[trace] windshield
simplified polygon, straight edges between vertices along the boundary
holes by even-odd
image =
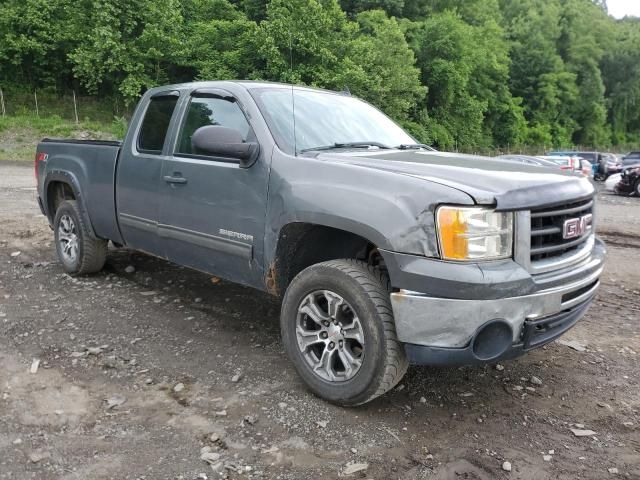
[[[328,92],[294,89],[276,88],[253,89],[258,104],[280,149],[290,154],[296,154],[304,150],[341,144],[376,144],[390,146],[414,144],[415,140],[390,119],[374,107],[356,98]],[[295,138],[294,133],[293,108],[295,104]]]

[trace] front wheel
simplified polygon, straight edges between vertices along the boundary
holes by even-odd
[[[393,388],[405,374],[408,364],[402,345],[397,339],[391,305],[389,280],[386,274],[360,261],[348,259],[328,261],[307,268],[294,278],[286,292],[283,302],[281,316],[281,328],[284,346],[298,373],[313,392],[324,399],[340,405],[351,406],[365,403]]]

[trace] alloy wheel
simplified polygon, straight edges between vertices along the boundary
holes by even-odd
[[[66,262],[72,264],[76,262],[78,255],[78,237],[76,225],[72,217],[68,215],[63,215],[60,219],[58,230],[58,239],[61,254]]]
[[[296,321],[296,336],[299,349],[308,365],[317,376],[329,382],[342,382],[353,378],[361,368],[364,357],[365,340],[362,325],[355,311],[343,297],[334,292],[327,290],[318,290],[305,296],[299,306]]]

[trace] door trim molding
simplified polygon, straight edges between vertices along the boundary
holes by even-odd
[[[136,216],[129,214],[123,213],[119,213],[119,217],[120,223],[129,227],[155,234],[159,233],[158,232],[158,223],[154,221],[141,217]]]
[[[239,241],[186,229],[169,225],[162,224],[158,224],[158,235],[163,238],[167,238],[193,244],[202,247],[247,259],[248,260],[252,259],[253,246]]]
[[[119,214],[121,223],[127,226],[158,235],[158,237],[176,240],[247,259],[251,261],[253,254],[253,245],[227,238],[195,231],[165,224],[161,224],[148,219],[143,218],[123,213]]]

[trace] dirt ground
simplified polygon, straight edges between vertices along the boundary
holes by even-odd
[[[578,350],[558,341],[515,361],[493,366],[438,369],[412,367],[396,390],[361,408],[337,408],[309,394],[285,357],[279,337],[279,305],[268,296],[128,250],[111,250],[106,269],[98,275],[74,279],[64,274],[55,257],[51,233],[36,204],[32,168],[2,163],[0,167],[0,479],[217,479],[221,472],[229,478],[299,479],[318,478],[389,479],[571,479],[640,478],[640,199],[600,194],[598,228],[609,245],[609,257],[599,296],[585,318],[561,340],[575,340]],[[592,429],[596,434],[577,438],[570,429]],[[352,464],[367,464],[367,468],[345,477]],[[209,453],[214,468],[201,459],[201,452]],[[34,359],[41,361],[36,373],[29,373]],[[505,460],[512,464],[511,473],[502,469]]]

